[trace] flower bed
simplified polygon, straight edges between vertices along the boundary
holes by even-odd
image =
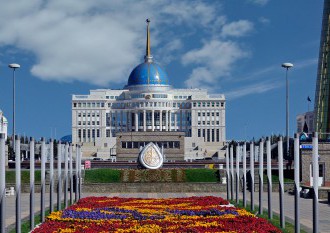
[[[219,197],[207,196],[205,197],[174,198],[164,199],[119,198],[95,197],[90,197],[82,199],[76,204],[64,210],[51,213],[45,222],[31,232],[33,233],[42,232],[256,232],[260,233],[265,232],[282,232],[264,219],[259,218],[243,209],[236,208],[229,205],[229,202]]]

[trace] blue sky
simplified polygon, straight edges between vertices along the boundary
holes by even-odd
[[[12,112],[12,72],[7,65],[11,63],[19,63],[21,67],[16,74],[17,79],[16,132],[22,135],[32,136],[37,138],[55,136],[55,130],[57,138],[71,133],[71,94],[88,94],[90,89],[103,88],[122,88],[126,83],[130,73],[134,67],[143,61],[145,46],[145,18],[151,18],[151,51],[156,61],[167,71],[170,82],[175,88],[196,87],[208,88],[212,93],[225,93],[227,101],[226,115],[227,139],[250,139],[254,137],[268,136],[272,133],[285,133],[285,70],[280,66],[284,62],[291,62],[295,66],[289,70],[290,88],[290,135],[296,130],[296,115],[308,110],[307,95],[313,100],[309,109],[313,108],[323,5],[321,0],[307,1],[283,0],[237,0],[223,1],[160,0],[156,1],[104,0],[57,0],[49,1],[43,0],[27,1],[23,0],[9,1],[0,0],[0,107],[9,121],[9,134],[11,134]]]

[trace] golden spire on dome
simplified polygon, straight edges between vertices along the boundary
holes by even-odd
[[[152,62],[152,58],[153,58],[151,54],[150,45],[150,30],[149,26],[150,22],[150,19],[148,19],[146,20],[147,24],[147,34],[146,49],[145,62]]]

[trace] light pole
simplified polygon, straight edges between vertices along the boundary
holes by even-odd
[[[14,63],[8,65],[9,68],[13,69],[13,130],[12,128],[13,132],[13,150],[15,153],[15,70],[21,67],[19,66],[21,65]]]
[[[286,149],[287,157],[289,156],[289,89],[288,74],[288,70],[293,67],[293,64],[291,63],[283,63],[281,66],[286,69],[286,135],[287,145]]]

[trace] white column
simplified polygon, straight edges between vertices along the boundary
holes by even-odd
[[[120,128],[121,133],[123,130],[123,110],[121,110],[120,113],[120,125],[121,123]]]
[[[135,112],[135,131],[138,131],[138,112]]]
[[[181,109],[180,111],[180,131],[183,131],[183,123],[182,119],[183,115],[183,111]]]
[[[114,123],[115,126],[115,132],[118,132],[118,122],[117,115],[117,111],[115,111],[114,114],[115,118],[114,116],[115,120],[115,123],[114,121],[115,124]]]
[[[177,112],[175,112],[174,117],[174,123],[175,131],[179,131],[177,129]]]
[[[171,116],[172,114],[170,109],[169,111],[169,131],[171,131],[172,127],[172,121]]]
[[[129,124],[128,129],[130,131],[132,131],[132,111],[129,110],[128,113]]]
[[[146,129],[146,110],[143,110],[143,130],[145,133]]]
[[[160,122],[159,120],[160,126],[160,131],[162,131],[162,111],[161,109],[159,115],[160,113]]]
[[[166,110],[165,115],[165,130],[168,131],[169,131],[168,128],[169,130],[168,123],[168,110]]]
[[[154,131],[154,125],[155,127],[154,120],[154,110],[152,110],[152,131]]]

